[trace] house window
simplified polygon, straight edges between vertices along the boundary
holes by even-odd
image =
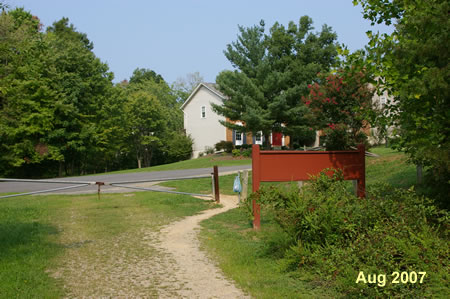
[[[236,141],[242,141],[242,133],[238,132],[236,132]]]
[[[201,109],[201,118],[206,118],[206,106],[202,106]]]
[[[235,134],[235,145],[242,145],[243,143],[243,133],[242,133],[238,131],[236,131]]]
[[[257,144],[262,145],[263,141],[262,143],[262,132],[260,131],[259,133],[258,131],[255,135],[255,142],[253,143]]]

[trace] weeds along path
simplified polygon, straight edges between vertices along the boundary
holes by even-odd
[[[221,272],[207,257],[204,252],[199,249],[200,245],[197,236],[201,221],[228,210],[237,207],[237,198],[234,196],[221,195],[222,208],[212,209],[205,211],[200,214],[188,217],[173,223],[165,227],[160,231],[158,248],[171,256],[171,260],[166,260],[160,265],[166,267],[165,275],[166,281],[162,281],[162,287],[172,291],[176,290],[176,297],[185,298],[247,298],[247,296],[231,282],[225,278]],[[160,297],[173,297],[174,294],[160,292]]]

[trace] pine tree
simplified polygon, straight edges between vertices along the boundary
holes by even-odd
[[[328,71],[330,67],[335,61],[337,53],[335,41],[337,37],[328,26],[324,25],[321,32],[313,33],[312,20],[304,15],[297,24],[290,22],[287,28],[276,22],[266,35],[264,20],[258,25],[249,28],[239,27],[240,34],[238,40],[228,45],[225,55],[235,69],[234,71],[224,71],[219,74],[216,80],[220,90],[228,97],[222,106],[214,105],[215,111],[228,119],[223,124],[227,127],[255,134],[261,130],[267,141],[271,131],[281,132],[295,139],[299,132],[304,132],[307,125],[305,119],[308,109],[301,101],[301,97],[308,94],[308,85],[314,81],[318,73]],[[243,122],[243,128],[234,124],[235,120]]]

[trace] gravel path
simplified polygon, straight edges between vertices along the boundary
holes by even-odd
[[[160,298],[173,298],[173,292],[176,288],[176,297],[185,298],[249,298],[230,281],[225,278],[221,272],[206,256],[203,251],[199,251],[199,242],[197,235],[201,221],[228,210],[237,207],[237,197],[221,195],[221,203],[224,207],[209,210],[197,215],[185,218],[180,221],[172,223],[161,230],[159,236],[159,243],[157,247],[171,256],[171,263],[162,266],[167,266],[167,272],[165,276],[169,279],[161,284],[171,289],[171,293],[167,294],[160,292]]]

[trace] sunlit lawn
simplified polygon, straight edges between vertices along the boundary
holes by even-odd
[[[54,278],[50,275],[54,269],[61,267],[61,262],[67,262],[66,253],[76,254],[87,260],[95,261],[98,250],[107,250],[106,258],[113,255],[114,248],[109,244],[116,244],[115,238],[120,237],[129,241],[120,243],[121,250],[135,252],[139,246],[143,228],[151,231],[180,217],[194,214],[212,206],[209,202],[187,196],[144,192],[123,194],[103,194],[99,201],[96,195],[78,195],[64,196],[58,195],[17,197],[0,199],[0,298],[56,298],[64,296],[63,280]],[[92,284],[101,283],[101,278],[92,278]],[[147,247],[147,254],[151,254]]]

